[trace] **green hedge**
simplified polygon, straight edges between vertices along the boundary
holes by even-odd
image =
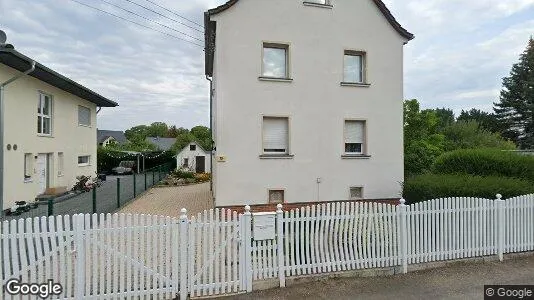
[[[403,185],[403,197],[409,203],[414,203],[438,198],[455,197],[479,197],[491,199],[495,198],[497,194],[501,194],[506,198],[534,193],[534,184],[530,181],[513,178],[489,176],[491,177],[484,177],[458,174],[454,175],[447,175],[425,174],[406,179]]]
[[[465,149],[445,153],[437,158],[432,167],[432,172],[436,174],[457,174],[461,173],[479,176],[497,176],[512,177],[534,181],[534,156],[521,155],[511,152],[488,149]]]

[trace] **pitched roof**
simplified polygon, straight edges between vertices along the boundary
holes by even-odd
[[[104,97],[74,81],[60,74],[37,62],[36,61],[35,70],[28,75],[44,82],[64,91],[79,97],[95,104],[100,107],[115,107],[119,105],[116,102]],[[30,58],[15,50],[12,45],[6,45],[4,46],[0,46],[0,63],[22,72],[30,69],[33,59]]]
[[[152,137],[148,137],[147,136],[146,141],[153,144],[161,151],[166,151],[170,150],[175,143],[176,142],[176,138],[172,138]]]
[[[224,11],[236,4],[240,0],[229,0],[229,1],[215,8],[209,10],[205,12],[204,22],[205,24],[205,44],[207,48],[205,52],[205,74],[209,76],[213,76],[213,59],[215,48],[215,44],[216,26],[215,22],[210,22],[210,16],[215,15]],[[395,18],[382,0],[372,0],[388,21],[399,34],[409,40],[412,40],[415,36],[403,27]]]
[[[125,136],[123,131],[100,130],[97,130],[97,142],[100,143],[104,142],[107,138],[112,137],[116,140],[117,143],[122,144],[127,142],[127,138]]]
[[[191,142],[184,147],[179,151],[177,155],[178,155],[188,149],[190,145],[194,144],[195,145],[205,153],[208,153],[208,151],[207,151],[198,143],[194,141],[192,142]]]

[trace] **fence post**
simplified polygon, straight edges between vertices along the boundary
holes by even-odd
[[[407,218],[407,207],[405,199],[400,199],[400,205],[397,206],[398,220],[399,227],[398,238],[399,256],[401,260],[402,272],[405,275],[408,271],[408,256],[407,249],[408,241]]]
[[[286,287],[285,276],[284,253],[283,240],[284,242],[283,229],[283,212],[282,208],[283,208],[282,204],[278,204],[276,214],[277,218],[276,219],[277,225],[276,223],[277,235],[277,244],[278,266],[279,266],[278,270],[280,283],[280,287]]]
[[[54,206],[54,198],[49,198],[48,201],[47,205],[48,209],[48,216],[52,216],[54,213],[53,214],[54,208],[53,210]]]
[[[97,207],[95,206],[97,206],[96,202],[97,204],[97,199],[96,186],[94,186],[92,190],[92,210],[93,214],[97,213]]]
[[[145,170],[144,175],[144,189],[146,192],[147,188],[147,174]]]
[[[121,204],[120,203],[120,178],[117,178],[117,198],[116,196],[117,200],[117,208],[120,208]]]
[[[83,299],[85,295],[85,281],[86,269],[84,241],[84,214],[77,214],[73,216],[73,227],[75,251],[74,253],[75,255],[75,284],[74,289],[75,293],[74,298],[77,299]]]
[[[246,281],[246,288],[247,292],[252,292],[252,265],[251,261],[252,253],[252,235],[251,231],[252,227],[251,209],[249,205],[246,205],[245,207],[243,226],[244,224],[243,233],[243,237],[245,256],[244,269]]]
[[[496,218],[495,223],[497,227],[496,234],[497,254],[500,261],[503,261],[504,247],[505,247],[504,243],[505,225],[506,227],[505,218],[505,202],[502,198],[502,194],[497,194],[495,202],[496,208],[496,212],[495,216]]]
[[[134,171],[133,176],[133,198],[137,197],[136,196],[136,174]]]
[[[179,283],[180,291],[180,299],[182,300],[187,299],[188,291],[187,277],[188,275],[188,240],[188,224],[187,211],[184,207],[181,211],[180,220],[180,231],[179,235],[180,241],[179,245],[180,255],[180,285]]]
[[[152,182],[151,186],[154,186],[155,182],[155,173],[153,168],[151,172],[152,174]]]

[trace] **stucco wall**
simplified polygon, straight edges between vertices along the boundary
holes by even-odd
[[[35,171],[37,163],[35,156],[41,153],[50,153],[49,185],[53,187],[58,186],[66,186],[70,188],[75,184],[77,175],[95,175],[96,169],[96,105],[40,81],[32,77],[26,76],[9,85],[5,89],[5,133],[4,144],[17,144],[18,150],[5,151],[4,190],[4,199],[3,210],[11,207],[15,201],[32,201],[39,192],[39,185]],[[37,135],[37,110],[40,91],[53,96],[52,113],[52,133],[50,137],[41,136]],[[91,112],[91,127],[78,126],[78,104],[90,108]],[[33,165],[34,170],[31,182],[25,182],[24,177],[24,153],[33,153]],[[15,70],[0,64],[0,81],[4,81],[16,74]],[[58,176],[58,152],[64,152],[64,169],[63,176]],[[91,162],[89,166],[78,167],[78,157],[82,155],[91,155]]]
[[[205,168],[207,173],[211,173],[211,160],[210,153],[203,150],[199,145],[195,143],[191,143],[186,146],[176,157],[177,164],[177,168],[180,169],[183,165],[185,157],[186,159],[187,157],[189,161],[188,165],[191,170],[194,171],[196,170],[196,156],[205,156]],[[196,145],[196,150],[191,152],[190,148],[191,144]]]
[[[217,23],[217,33],[214,75],[215,94],[216,154],[226,156],[226,162],[214,162],[216,206],[268,203],[268,189],[285,189],[285,200],[291,202],[344,200],[349,198],[349,186],[364,186],[364,198],[371,199],[399,198],[403,176],[403,44],[407,41],[395,31],[372,1],[336,0],[333,9],[306,6],[299,0],[248,0],[239,2],[228,10],[212,17]],[[262,115],[282,115],[290,117],[290,153],[295,155],[293,159],[259,159],[262,149]],[[290,83],[260,81],[263,41],[290,43]],[[343,132],[345,119],[363,119],[367,120],[368,150],[371,159],[342,159],[344,148]],[[362,50],[367,51],[367,74],[370,87],[340,87],[343,76],[343,55],[345,49]]]

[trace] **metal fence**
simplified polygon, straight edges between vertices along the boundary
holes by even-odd
[[[37,202],[29,211],[16,215],[10,215],[0,216],[0,220],[7,220],[23,218],[59,215],[70,215],[82,213],[110,213],[114,212],[166,177],[172,170],[172,164],[168,163],[149,169],[139,174],[128,175],[108,176],[102,185],[88,192],[70,192],[64,195],[50,198],[44,201]]]

